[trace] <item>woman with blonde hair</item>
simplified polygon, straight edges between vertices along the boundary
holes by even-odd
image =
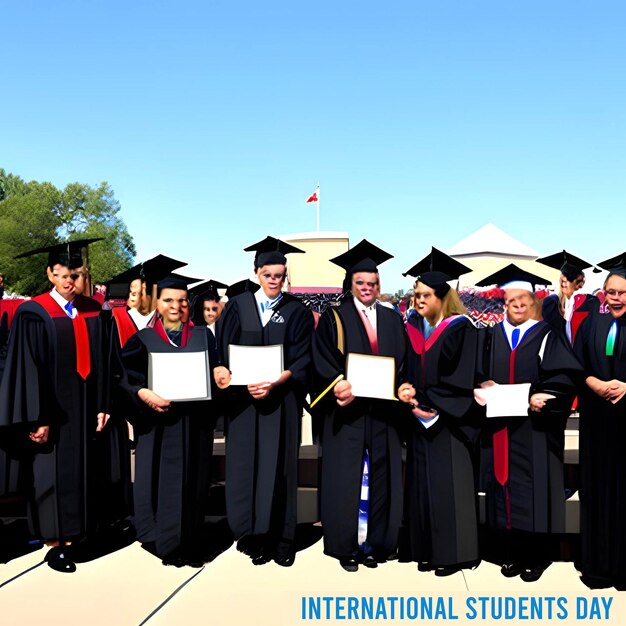
[[[408,525],[410,553],[421,572],[434,569],[437,576],[445,576],[479,564],[475,475],[473,459],[478,432],[473,416],[473,393],[477,338],[476,329],[468,317],[457,293],[449,284],[451,277],[437,270],[421,274],[415,284],[415,314],[407,319],[406,329],[411,343],[408,360],[410,382],[399,386],[398,399],[410,404],[414,418],[407,445],[406,496],[406,521]]]

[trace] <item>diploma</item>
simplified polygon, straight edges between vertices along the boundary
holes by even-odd
[[[163,398],[174,401],[184,401],[207,400],[211,399],[211,391],[209,375],[209,359],[207,350],[196,352],[162,352],[149,353],[148,372],[148,388]]]
[[[283,364],[283,348],[282,344],[266,346],[247,346],[231,344],[229,348],[229,368],[231,372],[231,385],[245,385],[276,381],[281,376],[284,369]]]
[[[365,397],[389,400],[398,400],[395,396],[395,358],[355,353],[349,353],[346,360],[346,378],[352,386],[352,395],[359,397]]]
[[[488,387],[480,389],[480,395],[486,399],[486,416],[489,418],[506,416],[504,417],[527,416],[529,408],[529,395],[531,383],[523,383],[521,384],[498,384]]]

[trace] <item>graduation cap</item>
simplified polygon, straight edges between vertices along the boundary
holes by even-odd
[[[449,276],[448,280],[457,279],[463,274],[471,272],[473,270],[466,266],[447,254],[433,247],[430,253],[403,274],[404,277],[408,275],[419,278],[422,273],[435,271],[444,273]]]
[[[571,282],[581,275],[585,269],[592,267],[592,264],[564,250],[563,251],[544,257],[536,259],[536,261],[553,268],[560,270],[567,280]]]
[[[110,298],[127,298],[130,284],[135,280],[140,279],[143,283],[144,281],[149,289],[160,280],[175,270],[187,265],[187,263],[160,254],[154,257],[136,265],[107,281],[108,292]]]
[[[364,239],[347,251],[329,260],[343,269],[349,274],[357,272],[378,272],[377,266],[394,257],[380,248]]]
[[[477,286],[487,286],[496,284],[502,289],[524,289],[534,293],[537,285],[549,285],[551,281],[531,273],[520,268],[514,264],[510,264],[504,268],[488,276],[477,283]]]
[[[104,239],[100,237],[87,239],[75,240],[64,243],[41,247],[21,254],[14,257],[15,259],[26,258],[41,253],[48,253],[48,260],[47,267],[53,268],[55,264],[59,264],[70,269],[81,267],[85,264],[83,257],[83,248],[86,248],[90,244]]]
[[[451,288],[447,281],[454,279],[446,273],[439,271],[429,271],[423,273],[418,276],[417,280],[422,283],[433,289],[436,296],[441,299],[446,295]]]
[[[210,279],[211,280],[204,281],[190,289],[189,290],[189,295],[200,297],[201,296],[205,296],[205,294],[213,294],[215,299],[219,299],[219,294],[218,289],[226,290],[229,286],[216,280]]]
[[[601,262],[597,264],[601,268],[609,271],[609,274],[616,274],[626,279],[626,251],[616,256]]]
[[[228,286],[225,294],[228,299],[230,299],[247,291],[254,293],[259,290],[261,286],[248,279],[244,279]]]
[[[266,238],[245,248],[244,251],[256,251],[254,265],[255,269],[265,265],[278,264],[285,265],[287,261],[285,255],[291,253],[304,253],[304,251],[290,244],[270,236],[267,236]]]
[[[159,291],[165,288],[179,289],[187,291],[189,290],[189,285],[199,282],[202,279],[187,276],[172,272],[171,271],[168,275],[163,277],[156,283]]]

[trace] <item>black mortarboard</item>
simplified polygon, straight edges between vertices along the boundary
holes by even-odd
[[[247,291],[254,293],[260,289],[260,285],[253,282],[248,279],[244,279],[228,286],[225,293],[226,297],[230,299]]]
[[[431,252],[407,271],[403,273],[403,277],[409,275],[418,278],[422,273],[435,271],[444,273],[449,276],[448,280],[457,279],[463,274],[471,272],[473,270],[445,253],[433,247],[432,246]]]
[[[568,281],[573,281],[582,274],[584,270],[592,266],[592,264],[564,250],[563,251],[544,257],[536,259],[536,261],[553,268],[560,270]]]
[[[109,289],[109,297],[113,298],[117,297],[124,298],[128,297],[128,291],[130,283],[135,280],[140,279],[150,288],[160,280],[167,276],[174,270],[185,266],[187,263],[160,254],[154,257],[136,265],[112,278],[106,283]]]
[[[170,274],[157,282],[157,288],[159,293],[164,289],[168,289],[187,290],[188,286],[187,280],[183,277],[178,275]]]
[[[290,244],[270,236],[267,236],[266,238],[245,248],[244,251],[256,251],[254,265],[256,269],[265,265],[278,264],[285,265],[287,261],[285,255],[291,253],[304,253],[304,251]]]
[[[451,287],[448,283],[453,278],[440,271],[429,271],[420,274],[417,279],[424,284],[433,289],[436,296],[440,299],[444,297]]]
[[[85,248],[90,244],[101,240],[104,238],[92,238],[88,239],[75,240],[64,243],[41,247],[18,255],[13,258],[18,259],[27,257],[42,253],[48,253],[48,262],[47,266],[51,268],[55,265],[59,264],[70,269],[78,268],[85,264],[83,256],[83,248]]]
[[[197,278],[179,274],[177,273],[171,272],[163,279],[171,279],[179,281],[185,285],[183,288],[186,290],[189,290],[189,285],[195,284],[202,280],[201,278]],[[160,284],[161,280],[160,282],[156,284]]]
[[[504,268],[488,276],[477,283],[477,286],[487,286],[497,284],[501,289],[512,288],[527,289],[522,283],[527,283],[530,288],[529,291],[534,291],[538,285],[550,285],[551,281],[531,273],[520,268],[514,264],[510,264]]]
[[[380,248],[364,239],[347,251],[331,259],[331,262],[343,268],[349,274],[361,271],[364,272],[378,272],[377,266],[394,257]]]
[[[626,278],[626,251],[616,256],[601,262],[597,264],[601,268],[609,271],[609,274],[616,274]]]
[[[199,296],[212,293],[219,299],[218,289],[224,290],[228,288],[228,285],[212,279],[204,281],[188,290],[190,295]]]

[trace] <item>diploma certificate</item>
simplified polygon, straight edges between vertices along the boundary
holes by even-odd
[[[209,360],[207,350],[197,352],[159,352],[149,353],[148,382],[148,387],[162,398],[175,401],[210,400],[211,394]]]
[[[395,358],[355,353],[348,353],[346,361],[346,379],[351,383],[353,396],[390,400],[398,400],[395,396]]]
[[[229,348],[229,368],[231,372],[231,385],[245,385],[276,381],[281,375],[284,369],[283,362],[283,348],[282,344],[265,346],[247,346],[231,344]]]
[[[497,384],[480,390],[487,401],[486,408],[486,415],[488,418],[493,417],[505,417],[528,416],[529,402],[530,383],[524,383],[522,384]]]

